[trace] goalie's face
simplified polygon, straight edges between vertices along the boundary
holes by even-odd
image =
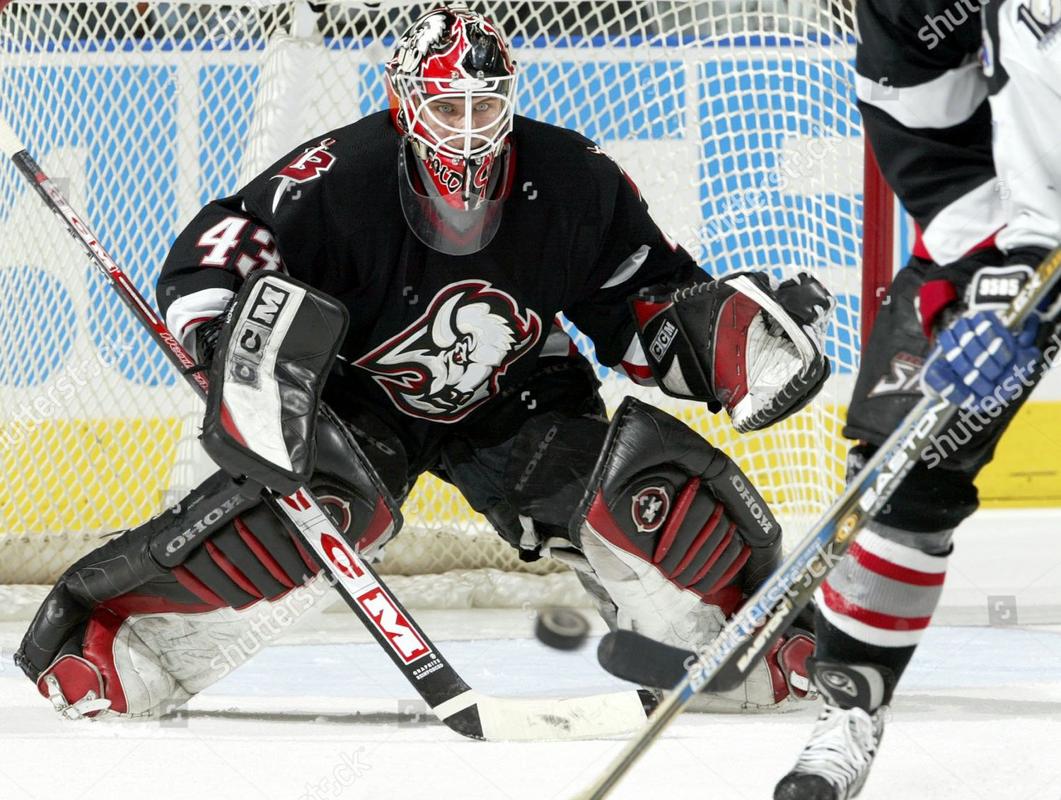
[[[438,143],[438,148],[453,156],[470,160],[479,155],[486,155],[495,151],[499,142],[507,133],[512,115],[506,113],[509,103],[504,96],[492,93],[482,94],[447,94],[426,100],[420,122],[429,133],[430,138]]]
[[[387,68],[392,117],[403,138],[400,182],[403,210],[411,228],[421,240],[438,251],[457,255],[475,252],[488,244],[499,226],[501,206],[508,188],[508,137],[512,130],[515,69],[503,37],[484,16],[462,9],[438,9],[425,15],[406,32]]]

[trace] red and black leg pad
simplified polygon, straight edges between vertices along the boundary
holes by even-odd
[[[571,529],[572,540],[578,543],[584,523],[611,544],[653,564],[674,584],[694,592],[730,615],[749,591],[770,573],[780,558],[781,529],[760,494],[732,460],[678,420],[649,405],[627,397],[612,420],[604,446]]]
[[[120,681],[110,655],[115,636],[130,615],[173,613],[195,614],[226,607],[241,609],[262,600],[275,600],[319,573],[319,567],[283,517],[266,500],[245,497],[232,478],[219,471],[177,505],[143,525],[113,538],[69,568],[50,592],[31,623],[14,660],[34,682],[54,667],[59,656],[81,656],[100,670],[112,711],[125,711]],[[349,543],[361,550],[389,537],[401,523],[398,508],[341,422],[327,412],[317,428],[318,468],[309,485]]]
[[[294,587],[305,583],[321,569],[315,559],[305,547],[284,515],[275,508],[276,500],[270,499],[243,513],[216,531],[172,570],[177,582],[200,601],[215,607],[243,608],[262,599],[275,600]],[[400,517],[396,502],[391,497],[341,421],[324,408],[315,433],[319,467],[310,480],[310,488],[350,544],[363,551],[392,534]],[[156,538],[156,551],[163,540]]]

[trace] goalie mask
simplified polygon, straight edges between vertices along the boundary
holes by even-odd
[[[392,118],[403,139],[399,160],[399,188],[404,215],[415,235],[432,249],[451,255],[464,255],[476,252],[488,245],[500,225],[501,209],[511,183],[508,137],[512,129],[515,69],[503,36],[486,18],[461,6],[433,10],[417,20],[402,37],[387,69]]]

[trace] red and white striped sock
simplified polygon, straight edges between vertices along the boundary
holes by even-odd
[[[819,589],[816,596],[819,612],[833,626],[852,638],[870,646],[893,648],[911,648],[917,645],[929,623],[941,596],[949,554],[933,555],[881,535],[887,528],[871,524],[861,534]]]

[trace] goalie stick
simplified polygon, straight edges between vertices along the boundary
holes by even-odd
[[[830,571],[854,541],[861,529],[888,501],[933,438],[945,430],[959,409],[945,401],[926,396],[922,398],[790,555],[724,627],[718,637],[699,651],[683,676],[640,732],[624,747],[590,788],[576,796],[576,800],[603,800],[700,690],[731,690],[741,683],[757,660],[766,653],[798,615]],[[645,663],[655,653],[666,661],[675,657],[629,632],[607,633],[601,644],[601,655],[610,661],[608,671],[661,676],[667,674],[668,663]],[[1011,332],[1019,331],[1025,321],[1061,278],[1061,247],[1047,255],[1012,302],[999,316]]]
[[[311,492],[303,486],[285,498],[266,492],[266,500],[287,517],[328,574],[333,585],[435,715],[455,732],[474,739],[521,741],[563,740],[627,734],[643,723],[655,700],[651,693],[634,690],[566,699],[498,698],[476,692],[458,674],[377,575],[352,547],[335,546],[344,540]],[[26,150],[5,120],[0,119],[0,147],[47,205],[56,214],[116,292],[201,398],[205,399],[210,384],[206,376],[61,193]]]

